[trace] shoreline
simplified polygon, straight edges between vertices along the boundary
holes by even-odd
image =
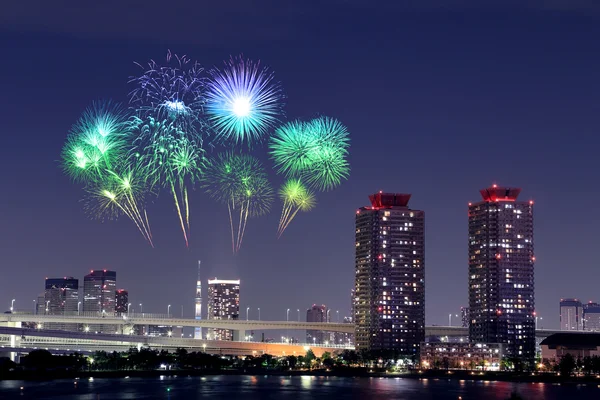
[[[44,381],[62,379],[77,379],[100,378],[112,379],[135,378],[151,378],[163,376],[178,377],[228,375],[237,376],[241,375],[254,376],[258,375],[269,376],[307,376],[330,377],[361,378],[424,379],[466,381],[491,381],[521,383],[544,383],[573,385],[590,384],[600,385],[600,376],[562,377],[553,374],[535,373],[523,373],[519,374],[508,372],[488,372],[484,373],[467,371],[449,371],[433,370],[418,372],[395,373],[377,372],[370,372],[365,368],[345,368],[328,371],[324,370],[314,370],[310,371],[300,370],[285,371],[279,370],[267,370],[259,368],[245,368],[247,369],[223,370],[211,370],[207,369],[191,370],[184,369],[162,370],[128,370],[106,371],[13,371],[0,374],[0,380]]]

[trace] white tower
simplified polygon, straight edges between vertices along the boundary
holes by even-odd
[[[198,260],[198,273],[196,286],[195,309],[195,319],[199,320],[203,319],[201,317],[202,304],[201,283],[200,268],[201,270],[201,262],[202,261]],[[196,327],[194,333],[194,339],[202,339],[202,327]]]

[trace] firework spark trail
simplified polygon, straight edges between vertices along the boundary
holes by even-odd
[[[190,230],[190,205],[188,191],[188,187],[198,181],[204,165],[204,151],[201,146],[201,140],[191,128],[184,130],[175,122],[169,119],[159,120],[150,117],[146,119],[136,118],[132,120],[134,144],[131,154],[143,168],[151,187],[163,187],[169,191],[173,198],[175,209],[186,245],[189,246]]]
[[[245,59],[242,56],[230,59],[222,70],[214,68],[210,73],[206,95],[206,112],[211,123],[217,134],[217,138],[221,141],[228,141],[238,144],[251,144],[264,138],[275,125],[283,114],[283,96],[280,84],[274,80],[274,75],[265,68],[261,67],[260,63]]]
[[[289,179],[279,191],[280,196],[283,201],[283,209],[277,234],[279,238],[300,210],[304,211],[308,211],[314,207],[315,203],[314,194],[305,187],[299,179]]]
[[[218,201],[227,204],[229,220],[232,236],[232,247],[234,254],[240,250],[249,218],[265,214],[270,208],[273,198],[273,191],[268,181],[266,173],[261,163],[254,157],[247,155],[239,155],[227,152],[208,162],[202,185],[211,197]]]
[[[113,218],[121,214],[132,220],[142,235],[152,245],[149,222],[147,216],[142,219],[137,200],[144,195],[145,188],[138,180],[133,169],[125,164],[127,147],[128,129],[127,116],[123,109],[118,104],[110,102],[94,102],[91,107],[85,110],[81,117],[71,129],[62,153],[63,167],[68,174],[84,185],[84,189],[90,194],[87,209],[92,216]]]

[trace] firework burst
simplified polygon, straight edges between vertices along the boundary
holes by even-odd
[[[279,192],[280,197],[283,202],[283,207],[278,229],[278,238],[282,235],[284,231],[299,211],[308,211],[315,207],[315,197],[313,193],[303,185],[299,179],[290,179],[285,182]]]
[[[229,61],[222,70],[213,69],[206,94],[206,110],[209,120],[216,131],[219,140],[233,142],[237,144],[250,144],[265,137],[278,121],[282,114],[283,102],[283,95],[280,85],[274,79],[274,75],[265,68],[261,67],[260,63],[245,59],[240,56]]]
[[[238,155],[228,151],[208,163],[203,179],[203,186],[212,198],[220,202],[227,204],[232,238],[232,248],[234,253],[240,250],[247,224],[248,218],[265,214],[270,210],[274,195],[266,173],[259,160],[249,155]]]
[[[192,62],[187,56],[178,56],[168,51],[165,65],[160,65],[152,59],[146,66],[136,64],[143,70],[141,75],[130,78],[129,82],[136,86],[129,94],[130,104],[135,110],[137,115],[141,117],[153,117],[160,120],[169,119],[177,121],[180,125],[187,126],[198,122],[202,111],[203,104],[202,95],[204,88],[203,68],[197,63]]]
[[[148,216],[144,206],[144,199],[149,190],[145,183],[146,181],[142,172],[138,168],[126,166],[122,166],[115,170],[111,170],[100,180],[94,182],[86,187],[86,192],[88,193],[85,210],[91,215],[102,220],[107,219],[115,219],[122,215],[128,217],[136,226],[142,235],[150,244],[153,248],[152,236]]]
[[[132,159],[141,166],[151,187],[162,187],[168,189],[173,197],[175,207],[186,245],[189,246],[190,224],[190,212],[188,196],[189,189],[197,182],[201,174],[204,163],[204,152],[199,142],[198,136],[189,130],[185,131],[175,122],[169,119],[159,120],[149,117],[145,120],[136,117],[131,120],[133,140],[133,147],[130,153]]]
[[[126,150],[127,124],[127,117],[120,105],[110,102],[94,102],[91,107],[85,110],[80,119],[73,125],[62,151],[62,164],[65,172],[75,180],[87,184],[102,179],[122,158]]]
[[[270,153],[278,172],[290,177],[301,177],[309,186],[321,190],[329,190],[340,184],[342,180],[347,178],[349,173],[349,165],[346,159],[348,153],[349,141],[347,130],[340,122],[332,118],[321,117],[308,122],[296,121],[288,123],[277,129],[270,142]]]

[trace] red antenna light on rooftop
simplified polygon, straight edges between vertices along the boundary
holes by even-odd
[[[531,199],[529,202],[530,205],[533,205],[534,203],[533,199],[532,201]]]
[[[381,189],[379,192],[381,195],[383,193]]]
[[[106,272],[108,270],[105,269],[102,271]]]
[[[497,184],[493,184],[492,186],[493,188],[497,188]]]
[[[468,206],[472,206],[472,203],[470,202],[469,201]]]

